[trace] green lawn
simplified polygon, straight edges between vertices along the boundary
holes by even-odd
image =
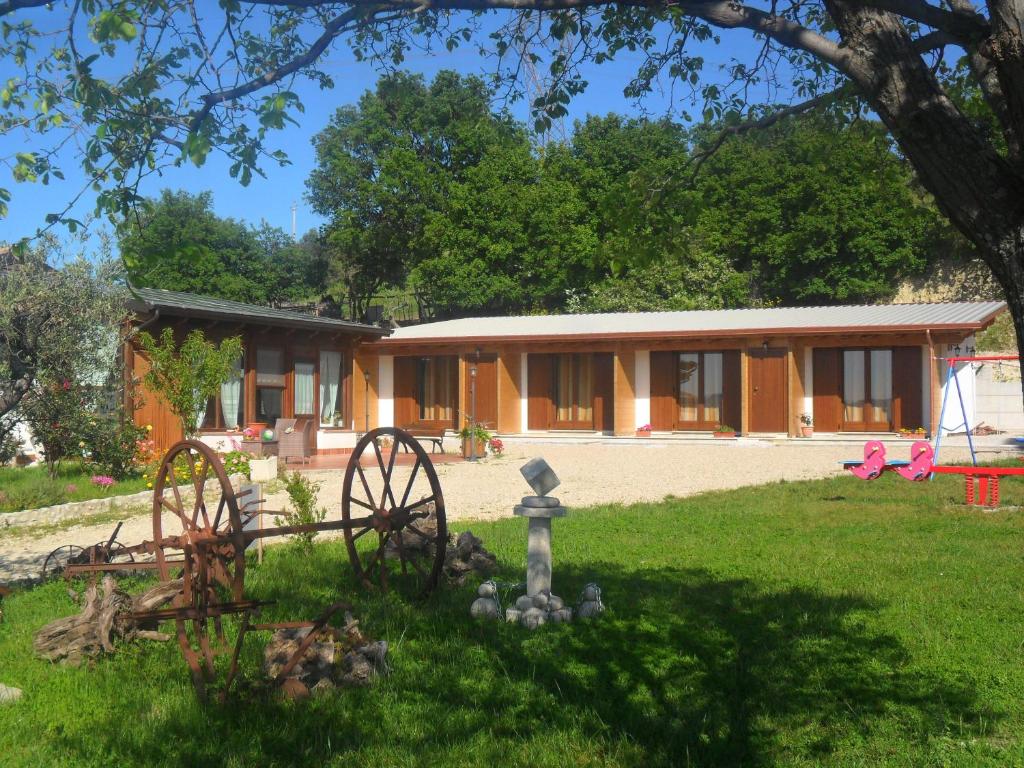
[[[0,709],[0,763],[7,766],[122,765],[612,766],[791,766],[1003,766],[1024,763],[1024,614],[1022,610],[1024,517],[1020,511],[982,512],[962,508],[962,483],[951,477],[918,486],[889,475],[871,484],[851,478],[765,486],[657,504],[577,510],[555,524],[555,590],[571,598],[591,578],[601,583],[609,610],[598,622],[544,627],[533,634],[508,625],[473,623],[467,616],[474,589],[447,590],[424,606],[355,590],[340,545],[324,544],[309,558],[289,546],[270,548],[265,565],[250,568],[249,595],[278,601],[267,618],[309,618],[340,594],[350,596],[367,632],[391,642],[392,674],[373,687],[290,705],[244,688],[229,706],[197,704],[176,645],[131,646],[88,669],[64,669],[31,658],[31,636],[41,624],[74,610],[58,583],[8,598],[7,622],[0,626],[0,681],[26,689],[22,703]],[[524,560],[525,523],[512,520],[471,526],[502,561],[505,579],[519,578]],[[254,679],[264,635],[254,634],[245,650],[244,674]],[[1008,503],[1024,503],[1024,482],[1003,486]]]
[[[75,462],[66,462],[61,465],[58,478],[50,478],[46,466],[20,467],[0,467],[0,513],[18,511],[65,503],[139,492],[146,490],[146,481],[142,476],[118,481],[111,487],[106,489],[92,484],[91,478],[100,473]]]

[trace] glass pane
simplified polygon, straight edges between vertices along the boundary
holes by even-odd
[[[721,423],[723,392],[723,357],[721,353],[705,353],[703,357],[704,375],[704,408],[703,421],[708,422]]]
[[[454,390],[453,359],[449,357],[438,357],[434,358],[424,358],[419,361],[420,370],[419,387],[420,396],[419,405],[420,418],[429,421],[450,421],[453,417]]]
[[[304,362],[295,362],[294,371],[294,413],[298,415],[313,415],[314,401],[314,363]]]
[[[256,384],[262,386],[272,386],[285,387],[285,380],[283,366],[283,354],[281,350],[267,349],[257,349],[257,363]]]
[[[573,376],[572,355],[564,354],[555,358],[556,373],[555,386],[556,421],[563,422],[573,421],[572,407],[573,403]]]
[[[276,420],[282,416],[282,390],[278,388],[258,388],[256,390],[257,421],[269,424],[272,428]]]
[[[860,350],[845,350],[843,354],[843,390],[844,420],[848,422],[864,422],[865,391],[865,353]]]
[[[699,390],[699,380],[698,353],[680,353],[678,357],[678,367],[679,397],[678,401],[680,422],[696,422]]]
[[[576,403],[577,409],[576,422],[593,422],[593,388],[592,355],[588,354],[574,355],[574,361],[576,365],[577,391]]]
[[[881,424],[889,424],[891,420],[892,390],[892,350],[872,350],[870,354],[870,391],[871,413],[870,421]]]
[[[216,405],[216,399],[212,397],[207,400],[204,413],[201,415],[199,423],[202,429],[212,429],[216,427],[216,418],[217,414]]]
[[[344,415],[341,408],[341,353],[334,351],[322,351],[320,355],[320,424],[342,426],[344,422]]]

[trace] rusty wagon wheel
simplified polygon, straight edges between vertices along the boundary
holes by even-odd
[[[153,527],[156,559],[161,580],[167,581],[172,578],[171,571],[180,568],[184,571],[184,604],[198,607],[217,601],[216,585],[228,591],[232,601],[241,601],[244,587],[245,554],[242,543],[225,540],[225,536],[242,533],[241,515],[234,490],[219,458],[212,448],[198,441],[186,440],[173,445],[164,456],[154,483],[153,512]],[[166,510],[174,514],[181,526],[181,533],[164,530],[163,515]],[[168,553],[184,550],[184,562],[168,559]],[[193,493],[190,501],[184,498],[178,483]],[[217,499],[211,508],[210,497],[215,495]]]
[[[357,577],[368,587],[376,583],[386,589],[392,581],[410,584],[423,597],[437,585],[444,563],[448,538],[442,490],[435,470],[428,454],[408,432],[395,428],[378,428],[365,434],[356,445],[346,470],[342,493],[342,517],[345,522],[344,535],[351,563]]]
[[[49,553],[45,559],[42,569],[42,579],[46,580],[60,576],[68,565],[84,563],[89,563],[88,553],[81,547],[69,544],[60,546]]]

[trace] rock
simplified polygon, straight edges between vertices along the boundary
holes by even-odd
[[[548,610],[554,612],[562,609],[565,607],[564,600],[560,597],[556,595],[550,595],[548,599]]]
[[[511,623],[515,623],[519,621],[521,616],[521,611],[515,608],[508,608],[505,613],[505,618],[507,622]]]
[[[322,679],[331,677],[335,658],[335,643],[318,641],[312,643],[297,663],[288,674],[289,678],[296,678],[309,685],[314,685]],[[297,650],[302,641],[311,631],[310,627],[299,628],[279,629],[274,634],[264,650],[264,672],[271,680],[277,677]]]
[[[593,618],[597,616],[602,612],[604,608],[601,602],[597,601],[590,600],[582,602],[576,612],[578,617],[584,619]]]
[[[596,584],[592,583],[585,586],[581,596],[583,601],[596,601],[600,599],[600,587]]]
[[[525,595],[518,597],[515,603],[515,608],[521,612],[524,612],[534,607],[533,599],[530,596]]]
[[[473,618],[478,619],[494,619],[498,617],[498,607],[497,603],[494,599],[485,597],[478,597],[472,604],[470,608],[470,613]]]
[[[379,671],[384,671],[386,666],[386,657],[388,650],[388,646],[387,642],[382,640],[369,643],[358,649],[361,654]]]
[[[549,611],[548,618],[552,623],[567,623],[572,621],[572,609],[563,607],[559,609]]]
[[[22,698],[23,693],[21,689],[0,684],[0,705],[13,703]]]
[[[322,695],[333,691],[337,688],[333,681],[328,678],[322,678],[312,687],[311,692],[314,696]]]
[[[478,588],[477,593],[479,597],[492,597],[497,593],[496,585],[490,581],[485,581]]]
[[[533,606],[542,609],[547,609],[549,601],[548,593],[540,592],[532,596]]]
[[[357,651],[353,651],[345,655],[344,664],[345,669],[341,682],[346,685],[360,687],[369,685],[375,675],[375,671],[373,665],[367,658]]]
[[[544,624],[546,620],[546,615],[540,608],[532,607],[523,612],[520,618],[520,623],[528,629],[534,629]]]
[[[310,698],[310,689],[301,681],[293,676],[285,679],[280,688],[281,695],[287,699],[293,701],[298,701]]]

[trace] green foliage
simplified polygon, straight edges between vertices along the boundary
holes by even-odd
[[[56,478],[62,461],[74,457],[80,458],[89,450],[90,422],[96,409],[93,390],[67,378],[52,379],[48,377],[38,383],[31,393],[22,401],[19,413],[36,441],[42,445],[45,459],[51,478]]]
[[[1011,316],[1007,311],[998,316],[991,326],[977,335],[976,340],[976,347],[978,352],[993,352],[1019,354],[1016,336]]]
[[[93,664],[70,669],[34,658],[31,635],[47,622],[79,612],[60,581],[17,592],[5,600],[6,621],[0,625],[0,659],[5,683],[25,689],[23,701],[0,709],[0,748],[5,767],[220,764],[267,766],[302,762],[315,765],[550,766],[783,766],[850,768],[857,766],[964,766],[998,768],[1024,763],[1024,667],[1018,662],[1024,619],[1020,609],[1020,515],[966,511],[960,479],[941,475],[931,483],[911,484],[891,475],[868,484],[848,476],[808,482],[778,483],[652,503],[584,508],[556,522],[556,587],[570,603],[589,581],[598,581],[608,610],[598,621],[545,626],[532,633],[504,623],[475,624],[467,614],[477,584],[441,589],[427,601],[404,599],[399,591],[364,590],[349,568],[343,541],[317,542],[310,552],[287,546],[268,546],[263,564],[246,569],[246,598],[272,601],[259,620],[271,622],[311,618],[336,599],[350,600],[363,632],[389,642],[390,673],[365,690],[332,692],[298,704],[285,703],[256,687],[268,634],[253,632],[242,646],[238,695],[245,706],[203,706],[196,701],[179,648],[169,643],[128,644]],[[500,581],[522,581],[523,521],[473,521],[471,529],[498,558]],[[1023,484],[1005,483],[1006,504],[1024,503]],[[227,640],[233,644],[240,617],[224,618]],[[124,581],[130,592],[140,592],[152,582]],[[358,542],[377,547],[376,536]]]
[[[109,416],[89,419],[86,425],[85,441],[89,454],[89,461],[100,473],[108,475],[119,481],[126,479],[134,474],[138,467],[139,443],[147,438],[146,429],[137,426],[128,419],[121,419]]]
[[[300,301],[321,296],[324,290],[322,268],[316,236],[307,235],[299,244],[281,230],[265,224],[255,228],[233,219],[219,217],[213,212],[210,192],[194,195],[181,191],[164,190],[158,200],[149,201],[140,215],[126,218],[119,226],[119,245],[132,285],[203,294],[248,303],[265,304],[275,301]]]
[[[463,440],[468,440],[472,437],[479,442],[488,443],[494,435],[483,424],[475,423],[471,424],[467,423],[458,433],[459,438]]]
[[[97,473],[84,462],[66,461],[61,464],[55,477],[51,477],[48,468],[43,466],[23,467],[0,467],[0,513],[19,511],[110,496],[112,491],[91,484],[91,477]],[[114,487],[114,494],[131,494],[146,490],[146,479],[129,477],[118,482]]]
[[[276,525],[304,525],[318,523],[326,519],[327,513],[326,507],[317,507],[317,496],[322,484],[312,480],[296,471],[287,476],[285,483],[285,489],[289,497],[292,509],[281,512],[275,519]],[[310,551],[317,534],[316,530],[294,534],[294,538],[304,550]]]
[[[223,463],[225,469],[229,475],[242,474],[249,478],[251,454],[240,451],[230,451],[220,457]]]
[[[845,128],[813,117],[786,121],[766,132],[754,132],[725,144],[706,164],[695,184],[699,202],[692,231],[698,254],[725,257],[734,269],[750,273],[752,297],[783,304],[832,304],[883,300],[891,295],[900,277],[922,271],[935,245],[930,234],[941,227],[941,216],[916,187],[912,172],[893,153],[881,125],[864,121]]]
[[[145,377],[146,385],[163,396],[172,412],[180,419],[185,436],[194,436],[198,431],[198,418],[205,408],[208,400],[218,394],[220,386],[238,374],[236,366],[242,354],[242,343],[239,337],[226,338],[218,344],[207,340],[203,332],[197,329],[190,332],[179,346],[175,340],[173,330],[168,327],[162,331],[159,343],[145,330],[137,336],[138,343],[149,360],[150,368]]]

